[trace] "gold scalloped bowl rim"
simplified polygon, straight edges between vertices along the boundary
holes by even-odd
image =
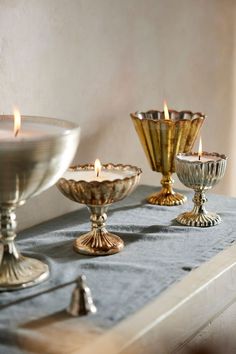
[[[184,110],[178,111],[169,109],[170,114],[174,113],[178,115],[184,114],[183,115],[187,114],[191,116],[188,118],[176,117],[175,119],[169,118],[171,119],[165,119],[164,116],[164,111],[156,110],[149,110],[145,112],[141,111],[137,111],[134,113],[130,113],[131,118],[135,119],[139,119],[141,121],[152,121],[156,123],[160,122],[164,122],[167,124],[174,124],[178,122],[192,121],[201,119],[203,120],[208,117],[203,113],[201,112],[193,112],[189,110]],[[163,115],[163,118],[161,118],[141,117],[140,115],[152,114],[154,113],[162,115]]]

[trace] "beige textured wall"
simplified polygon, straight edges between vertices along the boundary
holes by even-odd
[[[51,116],[71,120],[79,123],[82,129],[82,137],[76,162],[92,162],[97,156],[104,162],[121,162],[137,164],[143,169],[142,183],[158,184],[160,176],[150,170],[140,146],[129,118],[129,112],[140,109],[161,108],[163,99],[166,98],[171,108],[206,112],[208,116],[202,135],[205,150],[223,152],[230,155],[227,174],[224,180],[215,191],[222,193],[236,193],[231,172],[234,168],[233,160],[234,152],[232,148],[234,121],[233,89],[234,65],[234,0],[67,0],[0,0],[0,112],[12,112],[12,105],[18,105],[23,114]],[[32,200],[18,212],[22,228],[51,217],[68,211],[77,206],[62,197],[56,189],[51,190]]]

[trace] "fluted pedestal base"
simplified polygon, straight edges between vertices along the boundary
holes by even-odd
[[[184,204],[187,200],[186,196],[183,195],[179,193],[174,192],[172,186],[174,182],[172,178],[171,173],[166,173],[168,174],[163,175],[161,182],[163,188],[162,188],[160,192],[158,192],[154,193],[147,198],[147,202],[151,204],[157,205],[168,206],[173,206],[180,205]]]
[[[75,240],[73,247],[76,252],[88,255],[95,256],[101,256],[114,254],[119,252],[124,248],[124,243],[120,237],[106,231],[97,230],[93,230],[86,234],[81,236]]]
[[[193,211],[183,213],[179,215],[176,219],[180,224],[188,226],[199,227],[209,227],[217,225],[221,223],[221,219],[219,215],[215,213],[209,212],[207,211],[205,207],[205,203],[207,202],[207,199],[203,190],[196,190],[193,198],[194,206],[192,210]]]
[[[20,255],[17,259],[13,254],[5,253],[3,256],[0,266],[0,291],[16,290],[21,289],[35,285],[44,280],[49,276],[49,269],[48,265],[36,259],[27,257]]]
[[[95,256],[101,256],[114,254],[119,252],[124,248],[124,243],[122,239],[118,236],[108,232],[105,226],[106,224],[107,216],[106,211],[107,213],[108,206],[101,206],[89,206],[91,213],[90,219],[91,221],[91,231],[81,236],[75,240],[73,247],[76,252],[88,255]]]
[[[214,213],[198,214],[196,214],[192,212],[186,212],[184,213],[179,215],[176,220],[178,222],[183,225],[197,227],[209,227],[217,225],[222,222],[220,216]]]
[[[0,230],[2,246],[0,250],[0,291],[16,290],[21,289],[35,285],[47,278],[49,274],[49,269],[48,265],[36,259],[21,255],[16,246],[14,240],[16,236],[16,222],[15,207],[2,206],[0,209]]]
[[[173,192],[171,193],[167,192],[163,189],[159,192],[154,193],[147,198],[148,203],[157,205],[168,206],[172,206],[181,205],[185,203],[187,199],[186,196],[182,195],[183,194]]]

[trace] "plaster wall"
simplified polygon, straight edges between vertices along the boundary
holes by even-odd
[[[13,105],[17,105],[23,114],[49,116],[70,120],[78,123],[82,130],[82,137],[75,163],[93,162],[97,156],[104,162],[119,162],[136,164],[143,169],[142,183],[159,185],[160,176],[150,170],[129,117],[130,112],[154,108],[161,109],[163,99],[167,99],[170,108],[205,112],[208,116],[202,131],[204,150],[221,152],[230,155],[226,177],[213,192],[236,195],[234,156],[234,110],[234,16],[235,4],[233,0],[95,0],[0,0],[0,113],[11,113]],[[21,229],[69,211],[79,206],[67,200],[53,187],[48,191],[30,201],[18,211]]]

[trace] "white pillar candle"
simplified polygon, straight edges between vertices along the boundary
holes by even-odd
[[[68,180],[81,181],[83,180],[87,182],[97,181],[100,182],[107,180],[109,181],[113,181],[117,179],[124,179],[124,178],[132,176],[132,171],[125,171],[127,170],[120,171],[102,168],[100,173],[98,177],[96,174],[95,169],[92,170],[74,171],[69,170],[64,173],[63,178],[67,179]]]
[[[200,136],[199,143],[198,153],[191,153],[180,154],[178,155],[178,159],[183,161],[190,162],[206,163],[211,162],[217,161],[221,160],[221,156],[217,153],[212,152],[214,153],[203,152],[202,149],[202,140]]]
[[[41,123],[24,120],[24,117],[22,117],[22,123],[21,128],[17,136],[14,135],[14,120],[12,116],[12,123],[10,119],[6,120],[0,118],[0,141],[9,141],[20,142],[24,140],[32,140],[40,138],[44,138],[48,136],[57,135],[66,131],[66,129],[62,126],[52,125],[45,123]]]
[[[203,163],[217,161],[221,159],[218,155],[217,157],[214,153],[212,154],[208,153],[204,153],[200,156],[200,160],[198,154],[192,155],[178,155],[178,158],[181,160],[188,162],[196,162]]]

